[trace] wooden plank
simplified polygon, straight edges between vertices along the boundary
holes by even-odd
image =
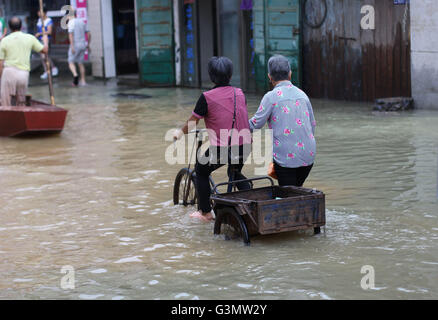
[[[316,82],[319,87],[318,91],[319,93],[319,97],[322,98],[328,97],[328,91],[329,83],[334,80],[331,77],[329,59],[329,53],[330,55],[329,46],[326,37],[328,30],[328,24],[327,19],[323,24],[320,29],[314,29],[318,34],[318,41],[315,45],[319,46],[320,49],[317,53],[318,62],[316,65],[317,68],[315,76],[316,78]],[[323,7],[321,4],[318,8],[318,17],[323,17]],[[322,77],[320,71],[318,70],[322,70]]]
[[[376,46],[376,31],[375,29],[371,31],[372,34],[369,45],[368,59],[369,65],[369,70],[368,80],[369,86],[368,97],[367,101],[371,101],[375,99],[377,95],[376,84],[377,86],[376,79],[376,60],[375,58],[377,53]],[[375,1],[378,1],[376,0],[369,0],[368,3],[369,3],[375,7]]]
[[[157,74],[153,73],[146,72],[148,73],[142,73],[143,77],[143,83],[148,85],[163,86],[167,85],[167,84],[172,82],[174,78],[174,74],[172,73],[161,73]]]
[[[397,21],[396,25],[395,25],[394,48],[393,53],[394,57],[393,62],[393,95],[396,96],[400,96],[402,95],[401,86],[401,47],[402,43],[401,38],[401,34],[402,30],[401,23]]]
[[[374,41],[375,49],[375,80],[374,78],[375,84],[375,95],[373,98],[381,97],[383,91],[382,86],[381,72],[382,58],[382,42],[383,44],[382,36],[383,32],[381,32],[380,25],[383,17],[381,7],[381,0],[380,1],[376,1],[375,6],[376,20],[376,24],[375,43]]]
[[[344,1],[334,1],[334,10],[335,22],[334,43],[333,51],[334,53],[334,64],[335,80],[334,85],[332,89],[332,94],[331,99],[344,99],[344,84],[345,80],[344,67],[345,63],[344,59],[345,49],[345,41],[341,38],[344,34],[344,25],[343,21],[345,17],[344,16]]]
[[[298,17],[298,12],[296,11],[282,11],[284,10],[279,8],[273,7],[269,7],[268,18],[271,26],[272,25],[297,25],[299,24]],[[296,7],[292,7],[291,10],[296,10]],[[273,10],[279,10],[277,11],[271,11]]]
[[[156,35],[150,36],[152,35],[144,36],[142,38],[142,45],[143,49],[148,50],[150,50],[156,48],[161,48],[165,49],[171,47],[173,42],[173,39],[168,36],[169,34],[165,35]]]
[[[152,8],[156,8],[167,7],[171,6],[171,0],[138,0],[138,8],[141,10]]]
[[[351,88],[352,100],[359,101],[363,100],[362,95],[362,48],[360,39],[361,35],[361,29],[360,25],[361,15],[360,11],[361,7],[360,5],[360,1],[351,2],[352,6],[350,25],[351,27],[347,28],[350,33],[346,33],[350,38],[354,39],[349,42],[349,54],[351,58],[352,71],[351,72]]]
[[[412,95],[411,74],[411,49],[410,32],[411,28],[410,21],[410,10],[409,10],[407,15],[406,28],[406,41],[405,39],[406,47],[406,71],[407,69],[406,76],[406,91],[402,93],[404,96],[411,97]]]
[[[158,24],[154,23],[152,25],[148,23],[143,23],[141,26],[141,31],[143,35],[159,35],[163,36],[169,34],[169,32],[172,32],[171,27],[171,25],[167,22],[165,23]]]
[[[373,63],[374,59],[374,30],[365,30],[360,27],[359,36],[360,36],[361,56],[361,68],[362,76],[361,74],[362,84],[362,99],[366,101],[370,101],[372,94],[372,89],[374,86],[374,81],[375,77],[373,75],[374,71],[374,67]],[[360,5],[362,7],[366,4],[374,5],[374,3],[370,3],[370,0],[361,0]],[[362,14],[361,17],[362,20]]]
[[[408,58],[406,50],[407,45],[406,44],[406,34],[407,33],[403,32],[403,25],[402,28],[402,36],[401,57],[401,85],[402,95],[405,95],[408,90],[407,79],[407,74]],[[404,31],[406,31],[407,27],[408,26],[406,26]],[[402,19],[402,24],[403,22],[403,17]]]
[[[394,6],[393,1],[386,1],[387,5],[386,32],[387,42],[386,46],[387,62],[387,77],[386,81],[387,87],[386,86],[387,94],[386,92],[387,97],[394,97],[394,92],[392,84],[393,84],[393,50],[395,42],[395,39],[393,30],[394,26],[393,13]]]
[[[343,79],[344,81],[342,94],[344,99],[353,100],[352,87],[352,80],[353,82],[352,73],[354,57],[353,59],[351,50],[352,40],[348,40],[352,37],[351,30],[354,26],[354,22],[350,21],[354,13],[354,2],[348,1],[343,1],[343,13],[342,34],[341,39],[344,46],[343,55],[344,53],[343,74]]]
[[[173,68],[167,61],[165,62],[148,62],[150,61],[143,63],[142,68],[142,72],[146,74],[146,73],[153,74],[158,74],[163,73],[170,74],[173,72]]]
[[[291,52],[295,55],[298,54],[299,46],[299,44],[298,39],[287,39],[269,38],[268,43],[270,50],[278,52],[280,51],[284,51]]]

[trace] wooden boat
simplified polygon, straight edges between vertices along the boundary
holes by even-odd
[[[58,133],[62,131],[64,127],[66,118],[68,111],[64,109],[41,102],[33,100],[29,97],[26,98],[26,106],[0,106],[0,136],[7,137],[11,137],[19,135],[38,133]]]

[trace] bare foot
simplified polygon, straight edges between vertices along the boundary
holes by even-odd
[[[191,218],[198,219],[204,222],[210,222],[214,220],[214,218],[211,212],[206,214],[204,214],[200,211],[199,211],[192,213],[190,216]]]

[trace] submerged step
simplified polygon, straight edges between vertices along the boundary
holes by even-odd
[[[413,98],[405,97],[394,97],[390,98],[376,99],[374,109],[374,111],[392,112],[403,111],[413,110],[414,108]]]

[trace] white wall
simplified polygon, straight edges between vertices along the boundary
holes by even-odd
[[[96,77],[103,77],[104,75],[103,60],[105,63],[105,77],[110,78],[116,76],[115,56],[114,47],[113,19],[112,6],[112,0],[89,0],[88,3],[89,28],[92,36],[90,61],[92,62],[92,74]],[[102,31],[106,29],[106,33]]]
[[[412,72],[412,94],[417,108],[438,109],[438,0],[411,0],[411,30]]]

